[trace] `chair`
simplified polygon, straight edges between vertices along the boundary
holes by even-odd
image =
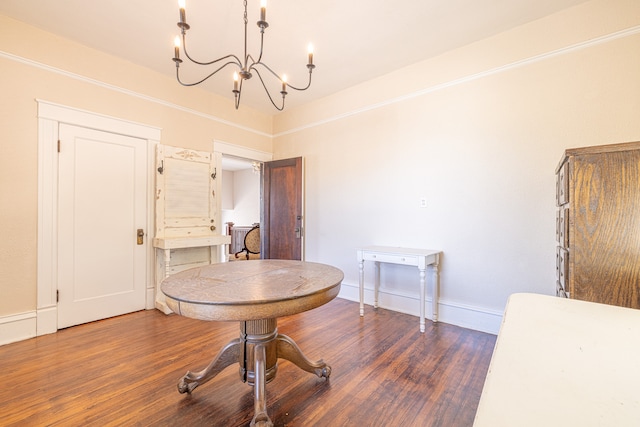
[[[247,260],[254,259],[260,259],[260,229],[258,224],[246,233],[244,240],[244,246],[242,250],[234,254],[235,258],[239,260],[239,254],[246,253],[245,257]]]

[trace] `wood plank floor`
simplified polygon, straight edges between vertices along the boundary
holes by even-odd
[[[225,343],[239,335],[238,323],[204,322],[153,311],[140,312],[62,330],[57,333],[0,347],[0,371],[4,379],[0,392],[0,426],[248,426],[253,414],[253,389],[239,380],[238,369],[232,365],[211,381],[197,388],[191,395],[178,393],[176,384],[185,371],[203,369]],[[279,361],[277,377],[267,385],[268,412],[275,426],[471,426],[495,342],[495,336],[441,323],[434,325],[428,322],[426,332],[420,335],[417,317],[366,306],[365,318],[358,317],[358,303],[336,299],[325,306],[277,321],[279,332],[291,336],[310,359],[323,359],[333,367],[329,381],[300,370],[288,361]]]

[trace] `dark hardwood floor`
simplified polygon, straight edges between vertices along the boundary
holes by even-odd
[[[248,426],[253,414],[253,388],[240,381],[237,367],[229,367],[214,379],[194,390],[191,395],[177,393],[177,382],[186,371],[203,369],[225,343],[239,335],[238,323],[203,322],[153,310],[139,312],[65,329],[52,334],[0,347],[0,371],[4,379],[0,392],[0,426]],[[419,333],[417,317],[367,306],[364,319],[359,317],[357,303],[336,298],[326,306],[278,320],[279,332],[291,336],[310,359],[323,359],[333,367],[329,381],[303,371],[287,361],[279,361],[277,377],[267,385],[268,413],[276,426],[471,426],[474,417],[495,342],[495,336],[441,323],[434,325],[428,322],[425,334]]]

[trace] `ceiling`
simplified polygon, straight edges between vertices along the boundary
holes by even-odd
[[[301,105],[444,52],[476,41],[586,1],[579,0],[325,0],[268,0],[266,19],[270,25],[265,32],[263,61],[278,73],[286,73],[292,85],[305,86],[307,81],[307,44],[313,42],[315,68],[311,88],[305,92],[288,91],[287,108]],[[0,13],[170,76],[176,76],[173,58],[173,39],[178,33],[177,23],[179,16],[177,0],[120,0],[98,1],[76,0],[0,0]],[[187,39],[190,55],[203,62],[232,53],[242,57],[243,45],[243,2],[239,0],[186,0],[186,18],[191,27]],[[244,84],[241,107],[247,105],[269,114],[277,114],[260,86],[260,81],[255,77]],[[259,0],[248,0],[248,53],[257,56],[259,47],[259,31],[255,23],[258,19]],[[229,67],[207,81],[204,87],[231,100],[233,68]],[[188,69],[186,62],[181,67],[188,79],[209,74],[200,69]],[[280,85],[272,80],[273,95],[279,97]]]

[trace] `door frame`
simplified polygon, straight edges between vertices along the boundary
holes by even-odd
[[[155,149],[160,141],[161,129],[150,126],[36,99],[38,110],[38,222],[37,245],[37,291],[36,336],[57,332],[57,257],[58,237],[57,233],[58,193],[58,162],[57,151],[59,124],[64,123],[87,128],[139,138],[147,141],[147,172],[148,180],[146,192],[147,216],[147,239],[150,238],[149,230],[153,229],[154,219],[154,174],[150,172],[154,169]],[[145,308],[150,309],[154,308],[154,254],[152,245],[148,243],[146,258],[146,293]]]
[[[256,161],[262,163],[272,161],[273,154],[268,152],[258,150],[236,145],[219,140],[213,140],[213,149],[214,154],[218,153],[217,159],[218,159],[217,169],[222,171],[222,156],[225,155],[246,159],[250,161]],[[219,176],[221,188],[224,188],[223,183],[223,175],[221,172]],[[220,251],[221,261],[224,257],[224,251]],[[260,205],[262,210],[263,201],[261,193]],[[221,204],[222,195],[220,195],[219,199]],[[226,226],[226,224],[220,224],[220,226]]]
[[[219,140],[213,140],[213,152],[222,154],[261,162],[271,161],[273,157],[272,153],[249,148],[229,143]],[[221,171],[221,165],[218,166]]]

